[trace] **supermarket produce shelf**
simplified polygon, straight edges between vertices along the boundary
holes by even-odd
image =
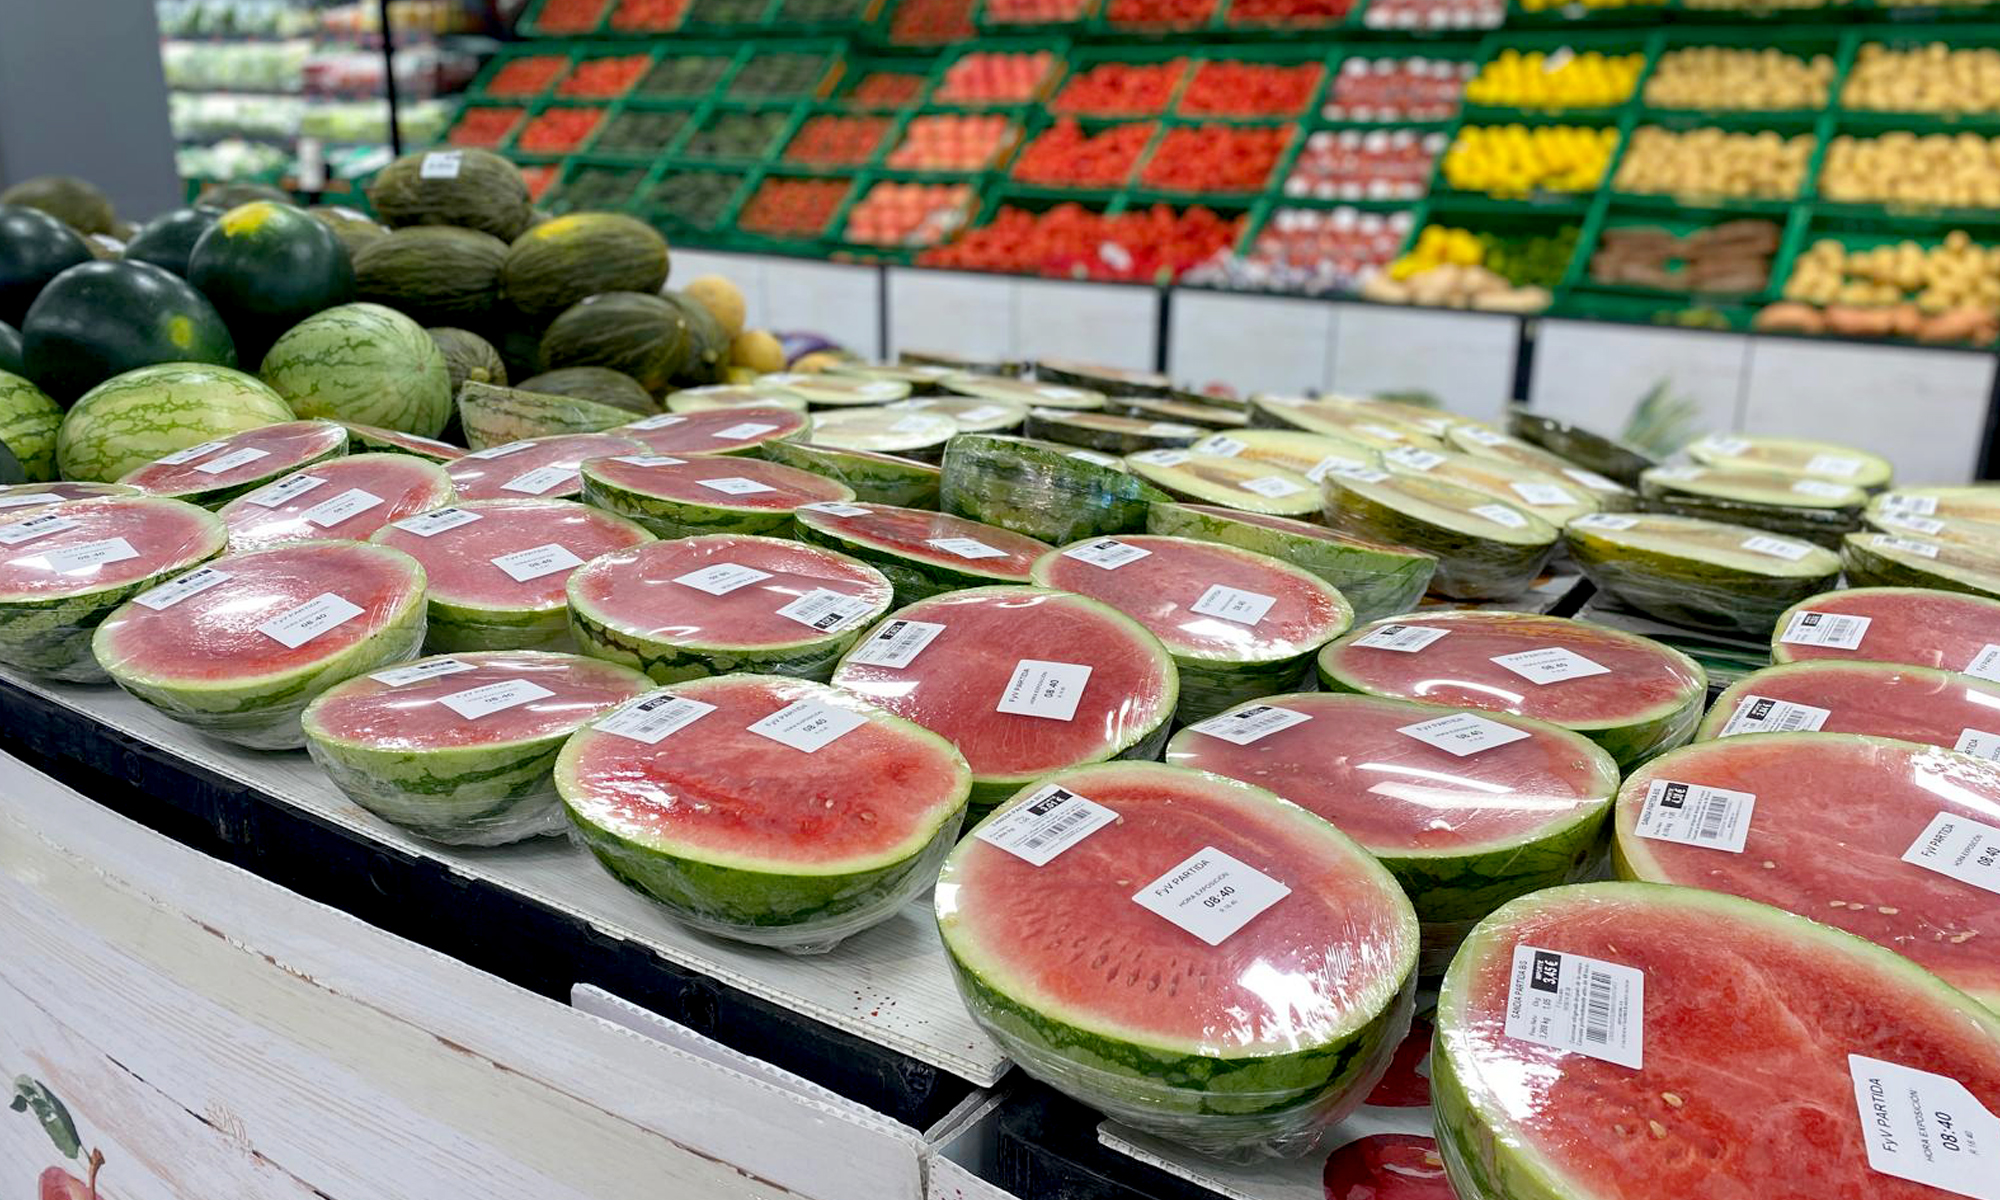
[[[122,813],[330,905],[544,994],[565,998],[575,983],[595,984],[917,1127],[926,1127],[976,1086],[994,1085],[1010,1066],[1002,1051],[977,1028],[956,993],[925,895],[893,919],[819,956],[795,956],[703,938],[683,928],[612,878],[578,844],[552,837],[489,850],[421,844],[351,804],[304,754],[257,753],[207,739],[115,688],[41,682],[0,671],[0,702],[10,717],[0,745]]]

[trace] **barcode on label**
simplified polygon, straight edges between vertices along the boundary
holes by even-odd
[[[1523,943],[1514,946],[1504,1027],[1507,1036],[1560,1050],[1574,1052],[1638,1070],[1643,1068],[1644,973],[1634,968],[1581,955],[1544,949]]]
[[[1879,549],[1898,550],[1927,558],[1938,558],[1940,548],[1937,544],[1921,540],[1906,538],[1883,534],[1877,534],[1873,539],[1873,545]]]
[[[1944,521],[1933,518],[1907,514],[1894,510],[1888,510],[1877,519],[1885,524],[1927,535],[1935,535],[1944,531],[1947,527]]]
[[[1828,709],[1754,695],[1744,695],[1720,733],[1725,737],[1748,733],[1818,731],[1831,714]]]
[[[1116,820],[1118,813],[1057,785],[1047,785],[981,827],[975,836],[1038,867],[1046,863],[1099,828]]]
[[[908,666],[946,627],[941,624],[903,619],[888,621],[850,654],[848,661],[855,664],[872,665],[898,669]]]
[[[1225,435],[1214,435],[1196,444],[1194,448],[1197,452],[1211,455],[1232,457],[1240,455],[1247,448],[1244,442]]]
[[[1022,846],[1026,849],[1037,849],[1058,839],[1071,830],[1090,821],[1092,815],[1080,809],[1060,818],[1042,832],[1023,841]]]
[[[1526,527],[1527,521],[1523,515],[1511,508],[1500,504],[1483,504],[1470,509],[1473,513],[1505,527],[1517,529]]]
[[[243,498],[246,503],[260,507],[274,508],[327,482],[322,478],[298,473],[249,494]]]
[[[1859,647],[1872,621],[1870,617],[1805,610],[1796,613],[1789,619],[1778,640],[1787,644],[1816,645],[1851,650]]]
[[[1934,496],[1928,496],[1900,493],[1888,493],[1881,497],[1881,503],[1884,509],[1891,512],[1924,516],[1934,515],[1938,507],[1938,499]]]
[[[1738,853],[1743,851],[1755,806],[1754,794],[1676,780],[1652,779],[1633,831],[1641,837]]]
[[[1616,982],[1610,975],[1591,970],[1587,966],[1579,973],[1585,989],[1584,1038],[1587,1042],[1600,1047],[1607,1047],[1611,1044],[1613,1007]]]
[[[1743,540],[1740,544],[1741,548],[1757,553],[1790,561],[1799,561],[1811,553],[1812,547],[1806,544],[1762,535],[1756,535]]]
[[[1592,513],[1575,518],[1569,523],[1572,528],[1592,529],[1610,531],[1621,531],[1633,529],[1640,523],[1637,517],[1598,513]]]
[[[451,529],[482,519],[479,513],[464,509],[452,507],[439,509],[394,522],[394,527],[420,537],[428,538]]]

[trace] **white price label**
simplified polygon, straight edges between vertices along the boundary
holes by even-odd
[[[1460,427],[1460,437],[1479,445],[1490,447],[1498,446],[1506,443],[1508,439],[1505,435],[1497,431],[1468,425]]]
[[[1601,513],[1593,513],[1574,518],[1570,523],[1571,527],[1609,531],[1623,531],[1632,529],[1639,525],[1639,519],[1635,517]]]
[[[775,431],[778,427],[773,425],[757,423],[740,423],[712,433],[712,437],[719,439],[739,440],[752,438]]]
[[[1990,760],[2000,760],[2000,734],[1967,728],[1962,730],[1954,746],[1955,751]]]
[[[638,430],[649,431],[665,428],[685,422],[687,418],[681,415],[673,414],[658,414],[629,423],[625,428]]]
[[[202,567],[143,593],[134,599],[141,605],[157,611],[169,608],[191,597],[229,580],[233,574],[210,567]]]
[[[1561,485],[1546,483],[1517,481],[1510,483],[1510,488],[1525,502],[1533,506],[1569,506],[1578,502],[1576,497]]]
[[[770,573],[751,567],[730,563],[719,563],[675,578],[674,582],[717,596],[725,595],[747,585],[772,577]]]
[[[44,536],[81,527],[81,522],[71,518],[53,514],[49,514],[24,520],[0,527],[0,545],[19,545]]]
[[[1354,427],[1357,431],[1379,439],[1396,443],[1407,443],[1409,439],[1402,431],[1376,423],[1360,423]]]
[[[1743,439],[1731,437],[1712,437],[1704,438],[1702,445],[1708,452],[1721,457],[1738,458],[1752,450],[1752,444]]]
[[[273,508],[323,485],[327,481],[322,478],[304,474],[295,474],[250,493],[243,498],[246,503],[265,508]]]
[[[1766,697],[1746,694],[1740,698],[1738,705],[1720,732],[1722,738],[1741,734],[1819,731],[1831,714],[1829,709]]]
[[[1859,647],[1872,621],[1870,617],[1806,610],[1793,614],[1778,638],[1782,643],[1823,646],[1851,650]]]
[[[438,534],[482,519],[480,513],[460,508],[448,507],[435,510],[394,522],[395,527],[421,537],[428,538]]]
[[[1624,492],[1623,486],[1614,480],[1597,473],[1580,468],[1564,468],[1562,473],[1573,481],[1591,490],[1611,493]]]
[[[746,495],[776,491],[776,489],[757,481],[742,477],[724,477],[696,481],[700,486],[729,495]]]
[[[644,468],[652,468],[685,465],[686,460],[666,455],[638,455],[634,456],[615,456],[612,461]]]
[[[937,431],[934,421],[928,416],[919,414],[898,419],[887,428],[889,433],[919,436],[927,436]]]
[[[1384,452],[1383,458],[1412,470],[1427,472],[1432,470],[1448,461],[1444,455],[1412,446],[1401,446]]]
[[[476,669],[477,665],[450,658],[433,658],[411,665],[373,673],[368,677],[391,687],[401,687],[413,683],[446,676]]]
[[[1062,550],[1063,556],[1108,570],[1114,569],[1150,556],[1152,551],[1112,538],[1106,538]]]
[[[897,618],[887,622],[850,654],[848,661],[858,664],[881,666],[896,669],[907,667],[947,627],[941,624]]]
[[[967,423],[978,424],[994,421],[1010,416],[1010,409],[992,405],[981,405],[957,414],[957,420]]]
[[[1988,643],[1968,662],[1962,673],[1993,682],[2000,682],[2000,645]]]
[[[1397,624],[1386,624],[1377,627],[1353,643],[1357,647],[1381,649],[1407,653],[1419,652],[1448,634],[1450,630],[1431,627]]]
[[[1217,456],[1233,457],[1241,455],[1247,448],[1246,444],[1229,436],[1218,434],[1204,439],[1192,448],[1200,453]]]
[[[1398,732],[1459,757],[1465,757],[1482,751],[1529,738],[1528,732],[1470,712],[1461,712],[1398,728]]]
[[[975,539],[963,537],[953,537],[938,539],[927,539],[927,544],[935,548],[965,559],[980,559],[1006,556],[1006,552],[997,549]]]
[[[1881,498],[1882,506],[1887,510],[1899,513],[1926,516],[1934,515],[1938,508],[1938,499],[1934,496],[1924,496],[1902,493],[1886,493]]]
[[[123,561],[138,557],[138,552],[125,538],[111,538],[66,547],[48,552],[44,557],[50,569],[59,574],[75,574],[104,564]]]
[[[1186,464],[1193,456],[1189,452],[1180,450],[1149,450],[1135,453],[1129,456],[1130,461],[1170,468]]]
[[[1146,426],[1144,432],[1149,435],[1155,436],[1177,438],[1195,435],[1200,432],[1196,427],[1170,422],[1152,422]]]
[[[1696,465],[1682,465],[1678,466],[1652,468],[1645,472],[1645,477],[1654,481],[1681,482],[1702,478],[1705,473],[1704,468]]]
[[[1527,527],[1527,520],[1524,515],[1505,505],[1495,503],[1475,506],[1471,512],[1507,528],[1519,529]]]
[[[595,725],[595,730],[652,745],[715,710],[716,705],[663,693],[656,693],[627,704]]]
[[[1311,490],[1302,485],[1278,476],[1263,476],[1238,482],[1239,488],[1271,499],[1280,499]]]
[[[813,512],[835,517],[848,518],[872,515],[870,509],[849,503],[834,501],[811,503],[800,507],[800,511]]]
[[[1031,389],[1042,398],[1063,401],[1076,401],[1086,398],[1087,393],[1078,389],[1066,387],[1041,385]]]
[[[1878,519],[1884,523],[1925,535],[1935,535],[1944,531],[1947,527],[1944,521],[1933,518],[1914,515],[1907,515],[1894,510],[1890,510],[1883,513]]]
[[[465,454],[463,458],[477,460],[488,460],[501,458],[531,448],[531,443],[523,439]]]
[[[1209,846],[1182,861],[1133,896],[1134,901],[1214,947],[1289,894],[1290,887],[1221,851]]]
[[[351,489],[307,509],[301,515],[308,523],[324,528],[329,528],[386,503],[383,498],[361,489]]]
[[[1307,479],[1320,484],[1331,471],[1354,471],[1365,472],[1370,470],[1364,462],[1341,455],[1328,455],[1317,462],[1304,473]]]
[[[195,464],[194,471],[211,475],[219,475],[269,456],[269,450],[252,447],[244,447],[217,458]]]
[[[516,582],[527,582],[581,565],[582,560],[567,548],[557,543],[549,543],[490,558],[490,562],[501,569]]]
[[[1101,827],[1117,819],[1117,812],[1058,786],[1048,785],[978,829],[975,836],[1036,866],[1042,866]]]
[[[63,497],[53,493],[39,492],[4,496],[0,496],[0,510],[40,504],[63,502]]]
[[[2000,829],[1956,814],[1939,812],[1903,855],[1903,860],[1991,892],[2000,893]]]
[[[222,441],[209,441],[187,447],[153,461],[158,465],[166,465],[171,466],[184,465],[222,448],[226,443]]]
[[[1072,459],[1109,467],[1116,467],[1120,464],[1115,457],[1093,451],[1079,449],[1066,452],[1066,457]]]
[[[848,709],[834,707],[818,700],[799,700],[748,726],[748,731],[807,753],[813,753],[866,723],[867,718],[861,713]]]
[[[1266,704],[1255,704],[1215,716],[1189,726],[1194,731],[1238,745],[1249,745],[1269,735],[1311,719],[1310,714]]]
[[[1877,1172],[1979,1200],[2000,1200],[2000,1118],[1985,1108],[1971,1092],[1954,1078],[1852,1053],[1848,1060],[1870,1168]]]
[[[500,681],[439,697],[438,701],[465,719],[472,720],[555,694],[550,690],[522,678]]]
[[[1740,548],[1756,553],[1791,561],[1798,561],[1810,554],[1813,548],[1808,544],[1756,534],[1740,542]]]
[[[824,633],[832,633],[845,628],[868,614],[873,607],[866,599],[825,589],[813,589],[777,609],[778,614]]]
[[[577,466],[551,465],[534,469],[513,478],[502,485],[504,490],[533,495],[542,495],[560,486],[573,485],[579,479]]]
[[[1569,679],[1587,677],[1609,673],[1609,668],[1563,647],[1548,647],[1494,657],[1490,661],[1538,685],[1545,685]]]
[[[1389,480],[1391,476],[1388,472],[1366,467],[1335,466],[1326,471],[1322,478],[1331,477],[1354,482],[1379,483]]]
[[[1840,500],[1848,498],[1855,490],[1849,486],[1819,479],[1801,479],[1791,483],[1790,490],[1797,494],[1832,500]]]
[[[1828,475],[1840,478],[1853,478],[1864,465],[1863,460],[1843,455],[1819,454],[1809,460],[1805,467],[1807,473],[1818,475]]]
[[[1189,611],[1255,627],[1261,621],[1275,603],[1275,597],[1220,584],[1209,586],[1191,606]]]
[[[362,614],[364,609],[340,596],[330,592],[320,594],[313,599],[261,624],[257,630],[290,649],[296,649],[324,633]]]
[[[1754,794],[1679,781],[1656,779],[1651,782],[1634,830],[1641,837],[1737,853],[1743,851],[1755,806]]]
[[[1093,668],[1088,665],[1021,659],[1003,690],[995,709],[1000,712],[1063,721],[1072,720]]]
[[[1504,1028],[1508,1036],[1555,1049],[1582,1054],[1636,1070],[1643,1068],[1644,975],[1641,970],[1576,954],[1556,952],[1520,943],[1514,947]]]
[[[428,152],[424,155],[419,164],[419,177],[424,180],[443,179],[456,179],[460,173],[463,161],[463,150],[458,150]]]
[[[1872,540],[1874,546],[1879,549],[1898,550],[1929,559],[1938,558],[1940,548],[1937,544],[1917,539],[1913,539],[1884,534],[1875,534]]]

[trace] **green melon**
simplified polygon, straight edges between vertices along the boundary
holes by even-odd
[[[383,169],[367,189],[367,196],[376,213],[391,226],[444,225],[474,229],[511,242],[529,226],[533,214],[527,188],[519,168],[499,155],[474,148],[405,155]]]
[[[687,323],[690,339],[688,360],[674,382],[674,386],[699,386],[722,382],[726,377],[731,358],[732,339],[721,322],[708,307],[693,297],[673,290],[662,290],[661,298],[680,309]]]
[[[549,317],[590,296],[611,292],[653,293],[665,283],[669,267],[668,243],[653,228],[631,216],[602,212],[580,212],[554,218],[519,235],[507,251],[502,281],[507,300],[529,317]]]
[[[682,308],[656,295],[619,291],[590,296],[567,309],[550,324],[542,337],[541,354],[546,367],[601,366],[626,373],[655,395],[665,392],[687,369],[691,358],[697,351],[694,334]]]
[[[355,256],[356,291],[359,298],[392,307],[424,325],[454,325],[482,323],[498,301],[507,246],[497,238],[475,230],[433,226],[400,229],[370,243]]]
[[[20,463],[26,478],[30,483],[56,479],[55,458],[56,434],[62,418],[61,409],[52,399],[26,379],[0,369],[0,440]]]
[[[361,250],[387,236],[390,231],[360,211],[342,206],[321,206],[308,209],[308,214],[329,228],[347,249],[351,257],[357,256]]]
[[[648,392],[627,374],[604,367],[580,366],[545,372],[521,381],[517,386],[523,391],[576,398],[623,409],[642,415],[650,415],[659,411],[659,406]]]
[[[1144,528],[1149,504],[1169,497],[1132,473],[1119,460],[1100,453],[1042,441],[992,434],[960,434],[948,441],[943,458],[942,507],[947,512],[999,527],[1055,545],[1100,535],[1135,531]]]
[[[304,320],[282,336],[265,357],[260,375],[301,416],[357,422],[433,438],[444,429],[452,408],[444,356],[431,336],[416,321],[380,304],[356,303],[329,309]]]
[[[886,454],[812,446],[788,438],[761,443],[755,450],[760,456],[778,463],[824,476],[848,486],[859,501],[933,510],[939,505],[940,471],[937,466]]]
[[[528,438],[573,433],[588,433],[611,429],[631,422],[631,411],[569,396],[546,394],[469,382],[461,391],[458,404],[460,420],[471,449],[481,450]]]
[[[46,212],[83,234],[111,233],[117,219],[112,203],[100,189],[88,181],[72,176],[37,176],[17,183],[0,193],[0,203],[30,207]]]
[[[229,434],[295,419],[295,415],[280,395],[252,376],[222,366],[168,363],[127,372],[90,389],[65,415],[57,432],[56,459],[62,479],[111,482],[137,468],[179,450]]]
[[[506,386],[510,380],[505,364],[495,347],[483,337],[460,328],[440,327],[427,331],[444,356],[451,396],[456,398],[465,383],[472,382]]]

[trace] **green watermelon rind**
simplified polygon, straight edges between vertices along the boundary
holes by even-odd
[[[804,510],[798,512],[792,534],[801,542],[833,550],[868,563],[882,573],[894,587],[894,603],[898,607],[947,592],[976,587],[1024,583],[1021,577],[981,572],[978,559],[966,559],[942,550],[892,545],[864,536],[846,519]]]
[[[945,445],[940,495],[940,510],[1057,545],[1104,535],[1139,531],[1145,527],[1149,505],[1168,498],[1150,484],[1126,470],[1070,457],[1068,452],[1032,440],[991,434],[959,434]]]
[[[1802,599],[1823,592],[1840,578],[1840,563],[1830,552],[1815,544],[1807,556],[1796,563],[1772,556],[1767,571],[1734,568],[1692,546],[1682,555],[1620,544],[1620,531],[1596,529],[1573,522],[1564,528],[1564,541],[1571,558],[1594,585],[1640,611],[1665,621],[1706,629],[1728,629],[1761,636],[1768,633],[1779,614]],[[1808,575],[1809,563],[1825,568]],[[1743,527],[1746,538],[1758,531]]]
[[[1152,484],[1175,501],[1234,508],[1259,514],[1306,520],[1318,515],[1321,505],[1320,490],[1298,473],[1274,464],[1256,463],[1253,467],[1272,478],[1294,483],[1300,490],[1280,499],[1268,498],[1245,489],[1201,478],[1187,468],[1198,463],[1222,464],[1224,471],[1231,465],[1251,465],[1254,461],[1211,455],[1199,456],[1190,463],[1170,465],[1150,461],[1141,455],[1128,455],[1125,460],[1132,473]]]
[[[662,496],[609,480],[592,460],[585,461],[580,468],[582,503],[633,521],[659,537],[669,539],[712,534],[788,537],[794,530],[794,509],[731,503],[725,493],[717,493],[714,500]],[[816,502],[852,501],[853,491],[832,480],[827,481],[845,493]]]
[[[937,508],[942,474],[936,465],[909,460],[883,461],[889,457],[809,445],[800,440],[778,439],[746,447],[768,461],[824,476],[848,487],[858,501],[914,508]],[[798,436],[809,436],[809,424]]]
[[[1841,559],[1847,582],[1854,587],[1898,587],[1950,591],[2000,600],[2000,575],[1988,574],[1915,555],[1909,552],[1875,545],[1878,533],[1851,533],[1844,538],[1841,547]],[[1898,533],[1895,537],[1938,545],[1934,540],[1908,533]]]
[[[1149,450],[1184,448],[1214,431],[1206,428],[1175,422],[1160,422],[1119,416],[1106,411],[1037,409],[1031,407],[1023,424],[1023,433],[1029,439],[1075,446],[1117,456]]]
[[[111,678],[124,690],[168,716],[218,738],[254,749],[279,750],[299,749],[306,744],[299,717],[311,700],[332,686],[354,676],[415,659],[426,638],[425,574],[415,559],[388,547],[370,546],[374,550],[403,560],[411,587],[395,612],[372,634],[330,656],[301,668],[204,684],[149,678],[134,661],[107,664],[102,625],[93,638],[93,650]]]
[[[130,598],[215,558],[227,551],[227,529],[214,514],[177,500],[147,498],[148,504],[169,504],[202,512],[212,535],[212,545],[130,583],[54,597],[0,597],[0,665],[37,677],[70,682],[102,682],[108,677],[93,653],[95,629]]]
[[[345,427],[328,420],[321,424],[340,431],[341,437],[321,452],[300,460],[283,462],[261,470],[255,477],[216,487],[198,487],[193,490],[180,492],[162,491],[138,481],[136,477],[155,464],[147,463],[121,477],[118,482],[137,487],[148,494],[184,500],[215,511],[232,501],[283,477],[309,468],[315,464],[346,455],[348,451],[348,435]],[[219,458],[226,450],[215,453]]]
[[[1776,623],[1771,638],[1771,658],[1774,665],[1781,665],[1797,661],[1819,661],[1819,656],[1801,660],[1795,658],[1789,644],[1782,641],[1782,635],[1795,615],[1810,610],[1829,599],[1854,593],[1922,595],[1940,590],[1934,587],[1914,586],[1849,586],[1808,597],[1781,614]],[[1989,606],[1997,628],[2000,628],[2000,599],[1966,593],[1959,593]],[[1855,658],[1842,661],[1866,661],[1860,657],[1862,651],[1855,651]]]
[[[393,430],[349,422],[340,422],[348,431],[351,444],[360,448],[360,452],[381,453],[400,453],[442,465],[448,464],[463,456],[463,451],[456,447],[451,448],[458,452],[449,455],[412,444],[406,439],[412,436]]]
[[[457,398],[457,409],[469,449],[476,451],[527,439],[546,436],[601,432],[631,423],[635,415],[629,410],[575,397],[530,392],[478,382],[466,382]]]
[[[1516,595],[1532,584],[1561,542],[1560,529],[1528,511],[1468,489],[1408,476],[1394,477],[1402,487],[1427,486],[1463,505],[1458,513],[1447,509],[1442,500],[1424,501],[1438,509],[1438,519],[1399,507],[1374,483],[1347,480],[1334,473],[1324,480],[1325,514],[1329,527],[1371,540],[1406,546],[1433,556],[1438,564],[1430,585],[1433,591],[1452,599],[1498,599]],[[1510,508],[1524,518],[1525,525],[1518,531],[1470,512],[1483,504]]]
[[[1635,882],[1601,882],[1556,886],[1507,903],[1473,929],[1443,979],[1437,1003],[1430,1067],[1430,1089],[1439,1149],[1451,1186],[1459,1195],[1490,1200],[1588,1200],[1599,1193],[1585,1184],[1566,1179],[1560,1167],[1532,1149],[1509,1117],[1473,1092],[1459,1047],[1471,976],[1484,954],[1500,952],[1509,924],[1540,908],[1583,898],[1626,902],[1645,901],[1657,908],[1662,922],[1684,930],[1702,930],[1704,912],[1770,924],[1802,942],[1816,943],[1828,960],[1844,955],[1855,969],[1895,978],[1962,1012],[1967,1022],[1984,1027],[1992,1039],[2000,1042],[2000,1018],[1905,957],[1842,930],[1726,893],[1670,885]]]
[[[0,369],[0,440],[19,462],[27,482],[48,482],[56,479],[56,451],[57,433],[62,420],[62,409],[54,400],[27,379]]]
[[[1966,687],[1968,694],[1990,695],[1996,685],[1970,679],[1955,672],[1910,664],[1839,658],[1813,658],[1794,662],[1774,662],[1772,666],[1749,673],[1720,693],[1698,726],[1693,739],[1695,743],[1717,740],[1746,697],[1760,694],[1758,688],[1772,681],[1803,677],[1809,679],[1820,674],[1902,676],[1931,683],[1939,694]]]
[[[1837,546],[1842,536],[1859,526],[1867,495],[1854,488],[1855,501],[1847,505],[1799,493],[1797,503],[1778,503],[1750,498],[1749,492],[1732,494],[1724,484],[1714,484],[1711,491],[1695,490],[1700,482],[1661,476],[1661,468],[1642,474],[1639,490],[1640,509],[1752,527],[1830,547]],[[1800,477],[1782,475],[1777,477],[1789,485]]]
[[[452,414],[450,383],[443,352],[422,325],[388,306],[364,302],[333,307],[307,318],[281,335],[266,354],[258,371],[261,378],[284,398],[298,416],[357,422],[426,437],[436,437],[446,426]]]
[[[175,451],[235,433],[298,419],[281,397],[251,374],[204,364],[162,364],[120,374],[90,390],[67,411],[57,434],[57,459],[62,479],[109,482]],[[228,397],[205,399],[191,393],[196,389],[208,390],[218,383],[234,390]]]
[[[1335,587],[1354,609],[1356,624],[1411,611],[1428,589],[1437,561],[1426,553],[1389,546],[1361,546],[1292,533],[1242,519],[1226,518],[1177,503],[1151,504],[1146,520],[1147,533],[1216,542],[1276,558],[1308,571]]]

